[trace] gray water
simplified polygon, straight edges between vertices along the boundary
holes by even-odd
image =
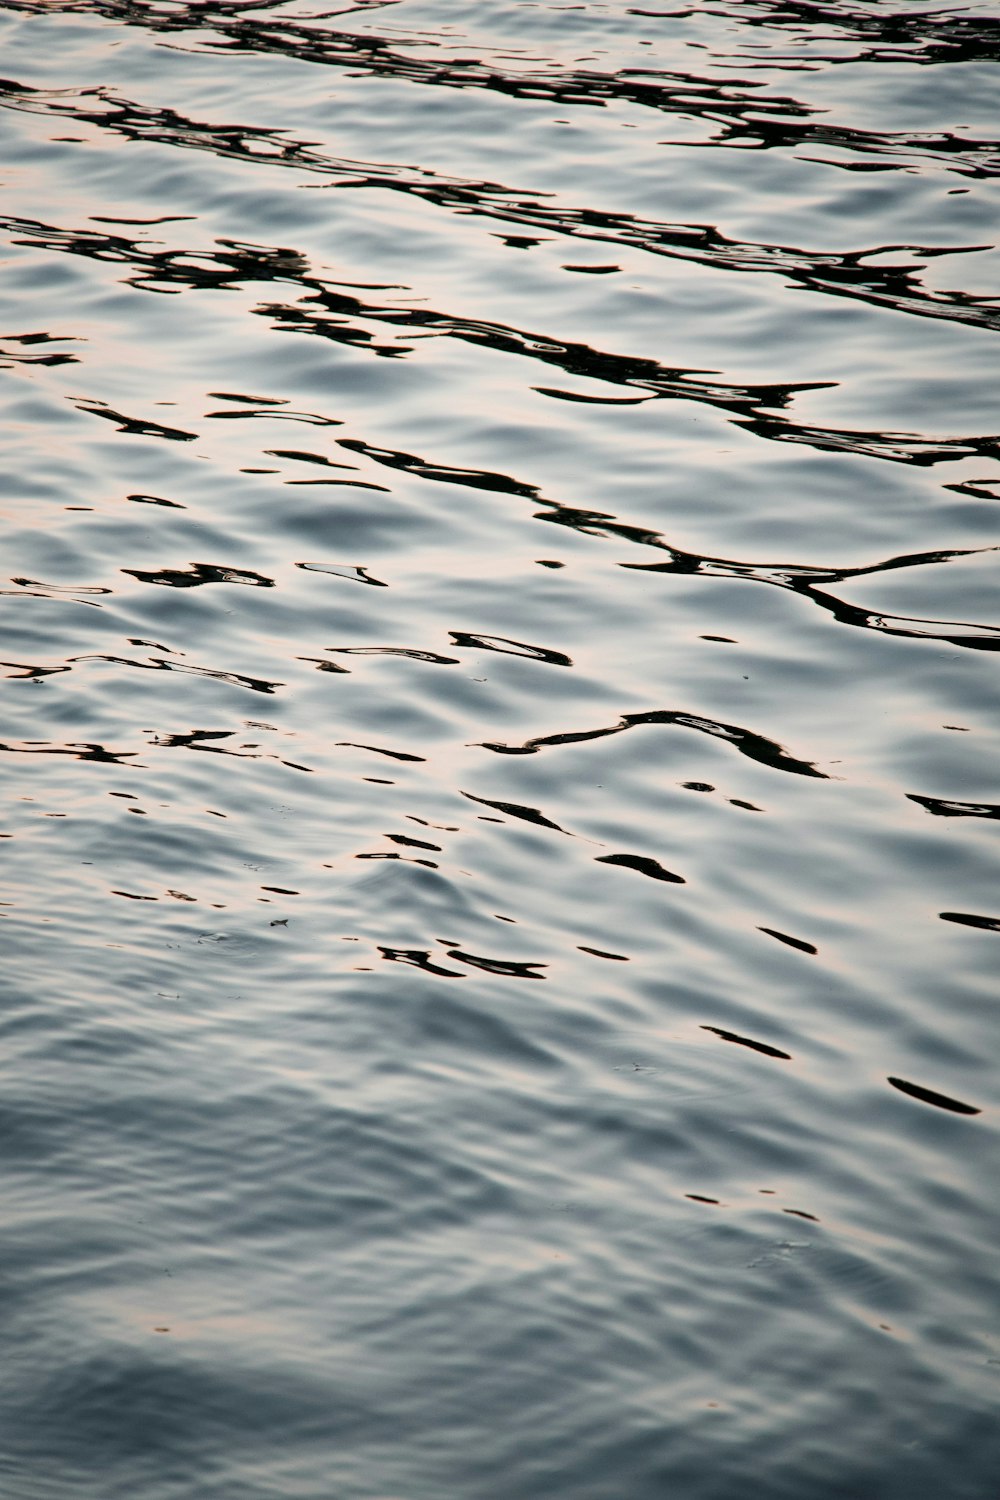
[[[998,14],[988,6],[745,0],[693,4],[407,1],[324,10],[312,0],[4,0],[0,4],[3,804],[1,1489],[12,1500],[991,1500],[999,1493],[995,1025],[1000,934],[996,569],[1000,543]]]

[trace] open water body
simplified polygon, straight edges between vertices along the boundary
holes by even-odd
[[[1000,931],[997,657],[1000,18],[986,6],[792,0],[323,4],[199,0],[1,3],[2,770],[3,1495],[19,1500],[987,1500],[1000,1493],[995,1024]]]

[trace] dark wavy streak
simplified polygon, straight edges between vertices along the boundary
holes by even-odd
[[[712,1025],[702,1025],[701,1029],[714,1033],[722,1040],[742,1046],[767,1056],[781,1060],[792,1060],[790,1054],[769,1044],[758,1041],[723,1029]]]
[[[967,1116],[974,1116],[982,1113],[981,1109],[952,1097],[900,1078],[889,1076],[886,1081],[893,1087],[903,1093],[919,1101],[949,1112]]]
[[[955,462],[969,457],[1000,458],[1000,434],[985,434],[937,440],[924,440],[907,433],[893,434],[847,431],[803,426],[774,419],[768,414],[734,422],[758,436],[772,440],[803,444],[820,450],[846,453],[923,467],[931,467],[942,462]]]
[[[125,765],[139,753],[135,751],[112,751],[98,743],[86,742],[57,745],[33,742],[26,744],[0,743],[0,752],[34,755],[51,755],[66,756],[79,760],[100,762]]]
[[[138,273],[125,279],[125,284],[148,290],[220,289],[242,285],[247,282],[302,281],[309,268],[303,257],[293,250],[253,245],[222,239],[214,243],[222,248],[207,252],[157,251],[148,243],[122,235],[88,229],[64,229],[35,220],[0,215],[0,227],[9,233],[26,235],[28,239],[13,242],[82,256],[93,260],[123,264]],[[11,85],[0,85],[0,104],[4,104],[3,90]]]
[[[161,736],[155,736],[152,743],[161,748],[188,748],[194,750],[237,756],[243,758],[261,758],[260,755],[243,750],[235,750],[206,742],[233,738],[236,731],[226,731],[194,730],[184,733],[172,733]]]
[[[495,652],[500,654],[516,656],[553,665],[569,667],[573,665],[572,659],[566,654],[551,648],[520,642],[507,638],[471,632],[453,630],[448,632],[456,646]]]
[[[422,86],[485,90],[508,99],[547,100],[562,107],[600,107],[623,103],[686,119],[697,118],[715,130],[711,145],[755,149],[778,149],[821,144],[870,155],[905,157],[908,161],[945,158],[949,166],[970,177],[988,177],[1000,171],[1000,157],[996,142],[964,139],[948,133],[879,133],[813,120],[817,108],[786,96],[755,97],[758,81],[738,78],[727,83],[687,73],[635,68],[612,73],[555,66],[517,73],[479,59],[424,58],[400,52],[398,40],[328,29],[317,30],[293,21],[234,15],[232,8],[198,3],[163,11],[139,0],[96,0],[92,8],[108,19],[160,32],[210,32],[215,39],[201,42],[208,50],[273,55]]]
[[[293,251],[251,246],[225,249],[218,274],[229,279],[295,280],[336,317],[320,316],[300,308],[264,307],[257,311],[284,319],[281,326],[359,345],[371,334],[344,326],[344,314],[420,328],[421,332],[455,337],[557,365],[565,371],[640,389],[652,397],[693,400],[733,413],[733,420],[764,437],[924,466],[972,455],[996,457],[1000,450],[993,436],[930,443],[889,435],[802,428],[764,408],[784,407],[796,391],[811,387],[782,385],[738,386],[706,381],[698,372],[662,368],[656,361],[607,354],[587,346],[556,341],[483,321],[457,320],[431,311],[375,306],[303,276],[305,261]],[[838,570],[748,563],[691,554],[670,546],[657,531],[622,521],[608,513],[564,504],[542,497],[536,486],[501,474],[446,465],[345,437],[339,444],[380,464],[432,480],[523,496],[547,507],[537,518],[592,536],[611,537],[669,554],[669,560],[650,564],[621,564],[633,569],[746,579],[795,591],[843,623],[899,636],[940,640],[971,649],[997,650],[996,627],[894,617],[847,604],[818,585],[893,568],[939,562],[968,553],[937,553],[894,559],[867,568]],[[8,218],[7,227],[26,228],[50,247],[101,259],[130,259],[160,272],[171,256],[147,252],[135,242],[86,231],[81,234]],[[218,276],[199,267],[184,267],[185,284],[220,284]]]
[[[996,547],[942,550],[894,557],[869,565],[839,569],[783,564],[758,564],[693,554],[669,545],[657,531],[623,522],[608,513],[569,506],[540,495],[536,487],[503,475],[430,463],[415,455],[380,448],[351,439],[339,439],[340,443],[385,465],[434,480],[524,496],[548,507],[536,517],[591,536],[612,537],[669,554],[669,560],[646,564],[622,563],[621,567],[634,571],[734,579],[762,583],[798,594],[831,615],[838,623],[901,637],[939,641],[969,649],[989,651],[1000,650],[1000,627],[960,622],[895,616],[865,609],[842,600],[821,585],[879,573],[947,563],[954,559],[1000,550]]]
[[[74,597],[80,594],[109,595],[113,592],[109,587],[101,585],[72,585],[51,583],[40,580],[21,577],[12,577],[10,581],[20,588],[31,590],[37,589],[46,591],[42,597],[53,595],[73,596],[75,602],[84,602]],[[14,592],[4,590],[5,594]]]
[[[763,583],[798,594],[831,615],[839,623],[895,636],[938,641],[974,650],[1000,651],[1000,630],[998,626],[897,616],[869,610],[841,599],[818,585],[908,568],[944,564],[954,559],[1000,550],[995,547],[947,550],[901,556],[866,566],[833,570],[794,565],[752,564],[699,556],[668,547],[670,561],[651,564],[622,563],[623,568],[635,571],[735,578]],[[665,545],[651,540],[650,545]]]
[[[183,748],[197,752],[224,755],[229,757],[259,760],[273,760],[292,769],[311,772],[313,768],[289,761],[272,752],[266,752],[243,745],[239,749],[206,742],[234,738],[237,731],[217,731],[195,730],[185,733],[170,733],[163,736],[151,732],[150,745],[158,749],[167,748]]]
[[[569,832],[536,808],[507,801],[487,799],[462,790],[461,795],[469,800],[506,814],[516,819],[571,836]]]
[[[531,738],[520,745],[512,745],[496,742],[481,742],[480,747],[505,755],[529,755],[549,747],[583,743],[611,736],[633,728],[648,725],[663,725],[692,729],[731,744],[743,755],[770,768],[817,779],[831,779],[812,763],[794,757],[780,745],[764,736],[738,726],[677,710],[658,710],[648,712],[623,714],[616,724],[591,730],[559,733]]]
[[[310,572],[323,574],[335,577],[342,578],[361,584],[380,587],[389,587],[387,583],[374,577],[369,573],[366,565],[343,565],[339,566],[307,563],[302,562],[294,564],[297,568]]]
[[[821,586],[879,573],[942,564],[958,558],[999,550],[995,547],[941,550],[898,556],[865,566],[836,569],[794,564],[759,564],[693,554],[669,545],[658,531],[624,522],[607,513],[571,506],[543,497],[535,486],[505,475],[430,462],[416,455],[382,448],[354,439],[337,439],[338,443],[383,465],[438,482],[444,482],[527,497],[548,508],[536,517],[596,537],[611,537],[669,554],[669,560],[646,564],[622,563],[624,568],[634,571],[683,574],[758,582],[794,592],[833,616],[839,623],[901,637],[940,641],[970,649],[993,651],[1000,649],[1000,627],[895,616],[869,610],[839,598]],[[931,462],[924,453],[910,456],[911,463]],[[553,350],[566,346],[550,345],[538,357],[550,357]],[[622,361],[630,366],[655,362]],[[993,447],[993,439],[974,440]],[[759,388],[787,393],[788,388]],[[751,388],[746,388],[745,397],[752,399]]]
[[[1000,443],[992,436],[953,439],[935,443],[901,435],[853,432],[801,427],[767,408],[785,407],[797,391],[816,387],[788,385],[737,386],[705,380],[698,372],[664,368],[654,360],[608,354],[585,345],[563,342],[482,320],[457,320],[427,309],[402,309],[368,304],[343,291],[307,281],[315,290],[308,299],[329,310],[430,332],[556,364],[567,373],[640,388],[655,397],[691,400],[733,413],[734,423],[770,440],[787,441],[925,467],[970,456],[1000,458]],[[881,572],[942,563],[996,548],[941,551],[905,555],[863,567],[838,569],[779,564],[756,564],[692,554],[670,546],[657,531],[623,522],[607,513],[569,506],[544,498],[535,486],[503,474],[446,465],[353,438],[341,438],[337,445],[387,467],[428,479],[530,498],[548,508],[541,518],[590,535],[614,537],[669,553],[669,561],[621,566],[634,570],[744,579],[786,589],[808,599],[843,624],[900,637],[941,641],[968,649],[991,651],[1000,650],[1000,627],[891,615],[848,603],[820,586]],[[319,317],[304,309],[268,306],[258,311],[284,320],[279,325],[339,340],[343,318]],[[356,330],[349,342],[359,342]]]
[[[535,980],[543,980],[545,976],[534,971],[549,966],[541,961],[518,961],[494,959],[469,953],[456,948],[447,950],[447,956],[452,959],[494,975]]]
[[[980,914],[955,912],[940,912],[939,916],[941,920],[986,931],[1000,932],[1000,917],[992,917]]]
[[[300,656],[295,659],[315,665],[317,670],[329,673],[344,674],[349,674],[349,669],[338,664],[322,660],[323,659],[303,656]]]
[[[691,401],[731,413],[733,423],[762,438],[922,467],[974,457],[1000,458],[1000,437],[990,434],[932,440],[913,435],[804,426],[772,410],[785,407],[798,392],[826,388],[828,382],[742,386],[708,380],[698,371],[666,367],[649,358],[610,354],[579,343],[555,339],[484,320],[457,319],[425,308],[379,307],[327,286],[306,299],[325,311],[271,304],[257,310],[275,319],[278,330],[320,336],[336,342],[359,344],[357,332],[343,321],[348,314],[396,326],[419,329],[423,336],[435,335],[522,356],[559,368],[568,374],[644,391],[654,398]],[[433,466],[409,454],[395,453],[352,439],[342,439],[340,444],[384,464],[434,478]],[[467,471],[464,480],[451,468],[449,481],[487,488],[513,490],[511,482],[485,482],[479,471]]]
[[[164,658],[153,658],[143,661],[102,653],[94,653],[68,659],[71,664],[87,661],[99,661],[143,670],[170,671],[209,677],[264,694],[272,694],[283,684],[238,673],[170,661]]]
[[[565,373],[643,392],[649,398],[689,400],[731,413],[734,423],[762,438],[925,467],[977,455],[986,458],[1000,456],[1000,442],[992,435],[926,440],[912,435],[807,427],[779,414],[798,393],[824,387],[824,382],[741,385],[706,379],[703,372],[663,366],[651,359],[610,353],[485,320],[459,319],[440,312],[373,303],[310,277],[305,260],[294,251],[223,243],[228,247],[218,256],[219,268],[191,265],[169,252],[156,253],[122,237],[54,229],[31,221],[0,218],[0,226],[28,232],[33,243],[98,260],[129,261],[146,273],[126,280],[154,291],[169,270],[189,287],[242,283],[249,279],[296,281],[306,293],[305,301],[320,308],[265,303],[256,312],[275,319],[279,331],[318,336],[379,355],[401,356],[410,351],[399,345],[378,345],[370,332],[349,320],[362,319],[515,354],[561,369]],[[342,439],[340,445],[383,464],[434,478],[439,467],[415,456],[380,448],[359,439]],[[450,482],[527,494],[534,488],[476,470],[460,471],[447,469]],[[188,439],[194,435],[121,417],[123,431]],[[209,412],[209,417],[252,418],[260,412]],[[307,415],[277,412],[271,416],[315,422],[328,420]],[[120,414],[88,408],[93,414],[118,419]]]
[[[460,664],[460,659],[446,656],[439,653],[418,648],[389,646],[357,646],[353,647],[330,647],[322,649],[332,653],[362,656],[394,656],[436,664],[447,665]]]
[[[879,159],[892,158],[904,167],[926,170],[928,165],[941,166],[963,177],[986,180],[1000,175],[1000,148],[995,140],[962,138],[950,132],[875,133],[820,123],[798,125],[751,117],[748,122],[757,139],[746,140],[747,130],[740,125],[732,126],[700,148],[726,146],[742,149],[764,149],[808,147],[829,147]],[[857,171],[857,164],[843,162],[833,158],[822,158],[824,165]],[[659,143],[680,148],[688,144],[682,139]],[[769,110],[769,101],[760,100],[757,110]],[[798,153],[803,160],[818,160]]]
[[[956,801],[917,794],[905,794],[907,799],[921,806],[933,816],[952,817],[969,817],[1000,821],[1000,804],[977,803]]]
[[[443,852],[441,846],[428,841],[414,838],[408,835],[396,833],[390,833],[385,836],[391,841],[407,847],[411,847],[434,852]]]
[[[436,464],[416,455],[375,445],[360,439],[345,438],[337,440],[339,446],[362,455],[386,467],[409,473],[414,473],[425,479],[442,481],[474,488],[519,495],[534,499],[538,497],[537,487],[513,479],[499,472]],[[338,293],[336,299],[350,306],[352,310],[364,311],[365,305],[353,297],[341,298]],[[277,309],[269,308],[266,312],[273,313]]]
[[[227,583],[266,588],[274,587],[274,580],[253,571],[233,567],[193,563],[188,569],[164,568],[148,571],[128,568],[120,569],[124,573],[148,584],[178,588],[189,588],[214,583]]]
[[[818,950],[815,945],[807,941],[766,926],[759,926],[757,930],[774,938],[780,942],[797,950],[813,956],[818,955]]]
[[[1,661],[0,666],[13,669],[4,675],[15,680],[36,680],[71,670],[68,665],[50,666],[45,666],[13,662]]]
[[[403,762],[425,762],[426,758],[416,754],[394,750],[386,748],[359,744],[355,742],[337,742],[337,747],[361,749],[382,755]]]
[[[108,407],[104,403],[93,401],[77,401],[73,404],[82,412],[117,423],[117,430],[139,436],[151,436],[160,437],[168,440],[188,442],[196,439],[198,435],[183,429],[175,428],[147,419],[130,417]]]
[[[893,636],[937,641],[973,650],[992,652],[1000,651],[1000,627],[975,625],[958,622],[889,615],[864,609],[815,590],[799,590],[806,594],[829,612],[838,622]]]
[[[15,350],[0,346],[0,369],[8,369],[20,365],[57,366],[63,364],[80,362],[77,355],[60,351],[41,353],[35,352],[34,346],[56,342],[78,342],[78,340],[61,336],[53,336],[43,332],[28,334],[8,334],[0,336],[5,344],[20,344],[22,348]]]
[[[611,855],[595,857],[595,862],[629,869],[665,883],[686,884],[685,878],[667,869],[661,863],[652,857],[626,853],[617,853]]]
[[[863,11],[844,6],[801,0],[733,0],[726,4],[716,2],[716,14],[730,14],[742,27],[781,30],[808,35],[825,32],[841,44],[846,40],[859,42],[861,50],[852,54],[840,50],[822,58],[825,65],[865,62],[927,66],[935,64],[1000,60],[1000,19],[980,16],[966,16],[942,10],[904,11],[895,6],[882,11]],[[632,14],[643,15],[643,10],[633,10]]]
[[[31,598],[50,600],[82,606],[103,609],[103,605],[92,599],[81,598],[63,589],[27,588],[8,589],[0,588],[0,597]],[[0,663],[0,665],[12,665],[9,663]],[[111,593],[110,589],[101,591]]]
[[[867,266],[864,260],[892,249],[926,257],[968,252],[979,247],[878,246],[845,253],[810,252],[794,247],[732,241],[711,225],[671,224],[593,210],[568,208],[542,202],[542,195],[510,189],[496,183],[449,178],[418,167],[365,163],[326,157],[279,131],[249,127],[213,126],[189,120],[172,110],[155,110],[117,97],[107,88],[80,91],[73,96],[33,89],[9,80],[0,80],[0,107],[67,117],[138,140],[208,151],[220,157],[287,167],[333,179],[330,186],[379,189],[407,194],[443,208],[579,239],[628,247],[642,252],[728,270],[786,275],[790,283],[820,294],[846,297],[909,314],[992,328],[1000,328],[1000,309],[995,298],[957,292],[936,292],[921,286],[914,276],[920,265]],[[231,265],[205,271],[191,253],[146,254],[149,277],[133,283],[161,291],[173,284],[227,285],[240,278],[240,244],[222,241],[232,249]],[[302,265],[294,251],[273,251],[272,279],[301,279]],[[132,243],[123,236],[107,236],[98,258],[129,259]],[[13,228],[18,222],[0,219]]]
[[[469,976],[460,970],[450,969],[432,960],[431,950],[416,950],[398,949],[378,944],[378,950],[384,960],[403,964],[417,968],[437,977],[457,977],[464,978]]]

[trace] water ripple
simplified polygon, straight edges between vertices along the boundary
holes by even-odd
[[[0,0],[4,279],[0,291],[3,779],[2,1184],[7,1221],[6,1491],[32,1500],[465,1497],[809,1500],[982,1500],[996,1484],[995,1108],[997,547],[997,14],[987,0],[930,10],[851,0],[714,0],[712,5],[342,0]]]

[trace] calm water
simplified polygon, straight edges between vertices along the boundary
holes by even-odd
[[[2,395],[2,901],[3,1495],[38,1500],[992,1500],[1000,1471],[995,1028],[1000,929],[997,649],[1000,14],[992,6],[749,0],[697,3],[404,0],[327,10],[310,0],[1,0],[0,388]]]

